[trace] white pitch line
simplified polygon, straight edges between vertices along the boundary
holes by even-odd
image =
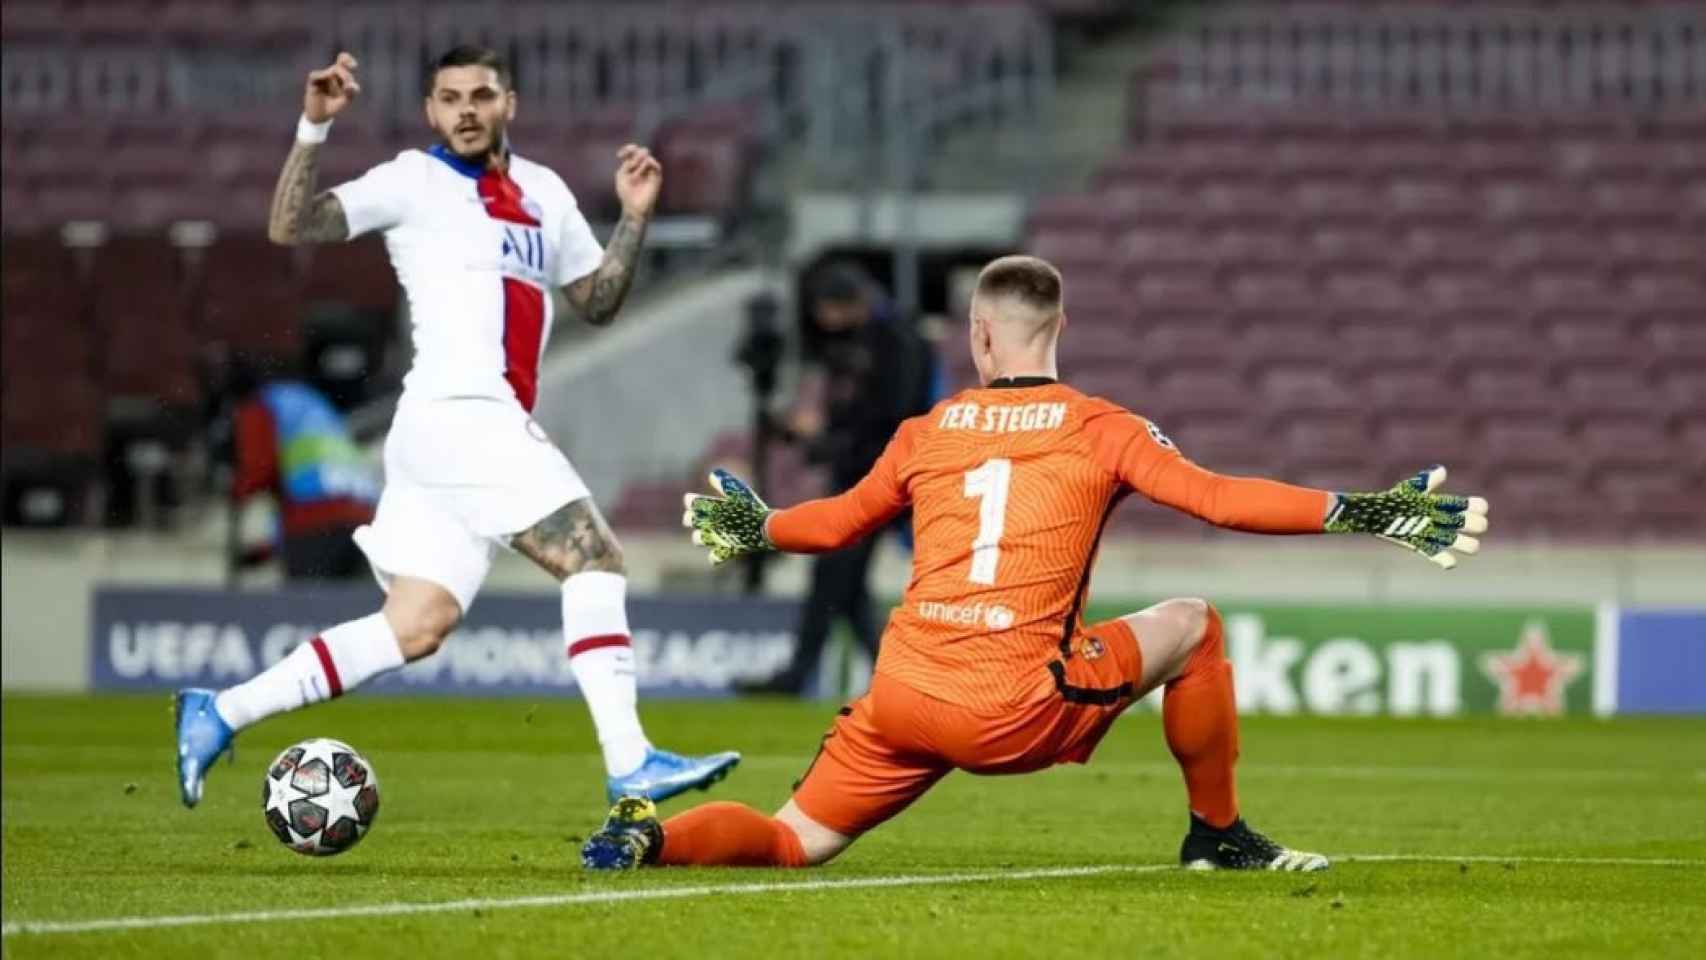
[[[138,916],[75,921],[25,921],[0,924],[0,935],[11,937],[23,934],[66,934],[195,926],[428,914],[464,911],[553,907],[583,904],[869,888],[946,885],[1038,879],[1055,879],[1117,874],[1151,873],[1175,869],[1173,864],[1099,865],[991,872],[836,879],[584,892],[509,898],[475,899],[421,903],[397,902],[346,907],[146,917]],[[1334,857],[1342,863],[1366,862],[1515,863],[1594,866],[1645,866],[1706,868],[1706,860],[1467,855],[1341,854]]]
[[[1516,856],[1477,855],[1465,856],[1385,854],[1342,854],[1337,859],[1341,862],[1395,863],[1400,862],[1475,863],[1512,863],[1599,866],[1649,866],[1706,868],[1706,860],[1650,858],[1580,857]]]
[[[63,934],[176,927],[427,914],[463,911],[550,907],[584,904],[720,896],[732,896],[847,889],[941,885],[1156,872],[1175,868],[1170,864],[1084,866],[976,873],[908,875],[787,882],[750,883],[570,893],[510,898],[472,899],[423,903],[398,902],[345,907],[146,917],[140,916],[74,921],[35,921],[9,922],[0,927],[0,935],[10,937],[22,934]]]

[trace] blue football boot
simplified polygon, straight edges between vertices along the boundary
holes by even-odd
[[[662,801],[690,789],[706,789],[727,776],[742,758],[738,752],[728,751],[701,757],[689,757],[650,747],[645,759],[638,769],[624,776],[607,778],[607,801],[613,803],[624,797],[641,797],[654,802]]]
[[[617,801],[602,827],[585,841],[582,848],[582,863],[585,868],[595,870],[611,870],[632,869],[655,862],[662,846],[663,835],[655,803],[640,796],[628,796]]]
[[[194,807],[200,801],[206,771],[222,754],[232,750],[235,733],[214,708],[215,691],[197,688],[186,688],[175,694],[174,706],[177,747],[176,752],[176,766],[182,801],[186,807]]]

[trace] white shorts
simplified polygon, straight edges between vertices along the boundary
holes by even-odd
[[[353,534],[384,590],[397,575],[425,579],[450,591],[466,614],[489,571],[495,548],[565,505],[589,497],[589,491],[566,457],[517,403],[477,398],[415,400],[403,399],[384,446],[385,483],[373,522]]]

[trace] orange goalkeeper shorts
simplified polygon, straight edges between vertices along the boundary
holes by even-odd
[[[1085,763],[1114,720],[1130,704],[1141,679],[1141,658],[1134,633],[1124,620],[1114,620],[1088,627],[1078,643],[1081,654],[1067,662],[1064,682],[1072,687],[1099,690],[1125,689],[1128,694],[1106,703],[1071,702],[1057,691],[1001,715],[986,715],[926,695],[879,672],[867,693],[841,710],[825,736],[816,758],[794,790],[793,801],[812,820],[846,836],[858,836],[901,812],[953,769],[988,775],[1030,772],[1066,762]]]

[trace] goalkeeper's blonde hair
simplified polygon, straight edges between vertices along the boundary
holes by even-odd
[[[1026,341],[1054,334],[1059,328],[1063,310],[1063,279],[1058,269],[1043,259],[1027,255],[1011,255],[996,259],[985,266],[979,275],[973,298],[997,308],[995,313]],[[1003,309],[1015,305],[1021,309]]]

